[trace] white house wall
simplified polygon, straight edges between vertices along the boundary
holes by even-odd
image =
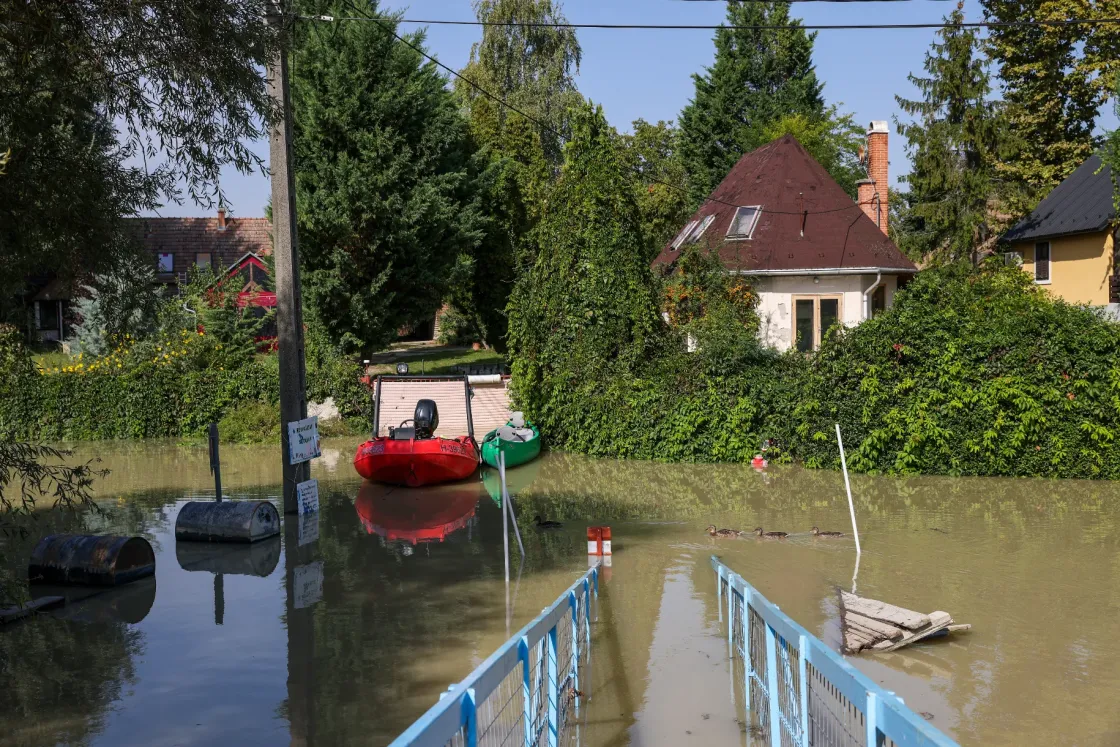
[[[864,319],[864,301],[863,292],[873,284],[876,276],[871,275],[819,275],[815,283],[813,275],[799,276],[755,276],[750,279],[759,296],[760,336],[763,343],[782,351],[792,347],[794,337],[793,296],[841,296],[840,319],[846,326],[853,327]],[[892,304],[897,286],[897,277],[884,275],[881,282],[885,289],[887,307]]]

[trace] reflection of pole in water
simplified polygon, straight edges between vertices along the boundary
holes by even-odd
[[[219,626],[224,624],[224,575],[217,572],[214,576],[214,615],[215,625]]]
[[[287,656],[288,666],[287,689],[287,709],[290,726],[291,744],[301,746],[314,744],[314,640],[313,602],[298,597],[306,590],[298,588],[296,582],[297,569],[308,565],[317,542],[300,546],[298,540],[298,521],[288,514],[284,521],[284,544],[286,596],[285,613],[287,632]]]

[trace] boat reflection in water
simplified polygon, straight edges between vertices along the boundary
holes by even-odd
[[[476,483],[406,489],[396,489],[363,480],[354,506],[367,533],[378,535],[388,542],[399,542],[410,548],[420,543],[443,542],[454,532],[468,527],[475,516],[479,493]]]
[[[507,488],[511,496],[515,498],[523,491],[527,490],[540,474],[541,470],[541,460],[535,460],[514,468],[508,468],[506,474]],[[501,483],[498,469],[483,466],[482,475],[482,481],[486,491],[499,508],[501,504]],[[513,505],[517,505],[515,500]]]

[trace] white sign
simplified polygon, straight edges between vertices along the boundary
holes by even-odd
[[[310,513],[317,513],[319,510],[319,499],[318,484],[316,479],[311,479],[304,482],[297,483],[296,487],[298,504],[298,513],[302,515]]]
[[[317,416],[298,421],[292,421],[287,424],[290,456],[290,464],[296,464],[308,461],[321,455],[317,425]]]
[[[308,607],[318,602],[322,598],[323,575],[323,561],[320,560],[303,566],[297,567],[294,572],[294,607],[299,609]]]
[[[298,523],[298,545],[303,546],[311,543],[317,540],[319,535],[319,513],[308,513],[299,516]]]

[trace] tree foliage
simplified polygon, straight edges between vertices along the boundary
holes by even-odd
[[[909,186],[900,232],[904,249],[913,259],[940,262],[970,259],[975,265],[981,248],[994,237],[992,212],[997,186],[996,166],[999,158],[1002,125],[999,105],[989,100],[991,89],[987,65],[976,30],[960,26],[964,18],[963,2],[945,20],[947,24],[925,57],[926,78],[912,74],[908,77],[921,95],[920,101],[895,96],[902,110],[913,118],[909,123],[896,120],[899,133],[908,139],[907,149],[912,163],[911,173],[899,179]]]
[[[660,121],[655,125],[638,118],[632,124],[632,133],[620,135],[620,157],[624,166],[637,175],[634,181],[635,198],[641,217],[641,225],[647,257],[652,260],[683,226],[692,211],[689,198],[688,181],[680,151],[680,131],[672,122]]]
[[[0,5],[0,150],[8,160],[0,184],[0,255],[7,271],[0,286],[0,310],[10,317],[19,307],[19,295],[28,276],[80,267],[101,273],[123,253],[126,242],[119,219],[186,194],[206,204],[221,196],[217,183],[220,167],[230,163],[245,171],[261,165],[248,144],[263,135],[263,119],[272,113],[262,70],[278,39],[262,21],[269,0],[205,0],[189,3],[170,0],[13,2]]]
[[[550,25],[567,23],[559,0],[474,0],[473,5],[478,20],[492,25],[483,26],[483,38],[472,46],[470,60],[462,72],[467,79],[535,120],[532,125],[545,158],[551,165],[560,163],[562,139],[569,133],[568,119],[572,107],[581,100],[574,82],[583,55],[574,29]],[[516,113],[498,105],[474,86],[457,79],[456,90],[472,111],[472,119],[490,117],[500,131],[508,119],[523,119]]]
[[[462,255],[471,253],[482,237],[475,168],[467,126],[438,68],[389,33],[398,22],[370,5],[377,22],[338,24],[325,31],[314,26],[300,38],[293,59],[294,150],[304,297],[311,316],[346,353],[382,348],[396,338],[398,329],[433,318],[449,286],[450,273]],[[299,6],[306,13],[343,15],[345,6],[306,1]],[[407,37],[411,45],[423,45],[422,32]]]
[[[798,20],[790,18],[789,3],[765,2],[728,3],[727,25],[717,30],[715,36],[716,55],[714,64],[702,74],[694,75],[695,95],[680,116],[682,157],[689,173],[692,202],[698,205],[726,175],[742,155],[766,143],[767,127],[783,117],[801,115],[812,121],[820,120],[826,113],[820,84],[811,59],[815,34],[806,32]]]
[[[83,353],[94,356],[102,355],[112,347],[115,341],[123,339],[128,335],[140,337],[152,332],[156,327],[162,300],[156,281],[155,272],[149,262],[139,261],[113,268],[107,273],[94,276],[75,303],[75,311],[78,318],[70,341],[72,353]]]
[[[657,345],[663,328],[657,314],[658,298],[643,242],[639,211],[633,197],[633,177],[618,155],[616,135],[599,108],[585,105],[572,112],[572,138],[565,147],[565,164],[539,229],[540,249],[532,268],[519,279],[509,306],[510,329],[508,338],[519,404],[534,413],[534,421],[553,437],[561,438],[561,430],[571,425],[562,412],[578,383],[600,381],[608,370],[622,375],[650,355]]]
[[[1113,24],[1016,25],[1010,22],[1114,18],[1120,15],[1120,5],[1114,0],[980,0],[987,20],[1008,24],[990,28],[988,41],[991,57],[996,61],[1003,84],[1009,132],[1018,140],[1010,158],[998,168],[1013,183],[1022,187],[1019,194],[1013,196],[1013,206],[1018,213],[1032,208],[1039,198],[1059,183],[1091,154],[1094,146],[1093,130],[1098,112],[1115,85],[1117,65],[1120,60],[1120,35]]]

